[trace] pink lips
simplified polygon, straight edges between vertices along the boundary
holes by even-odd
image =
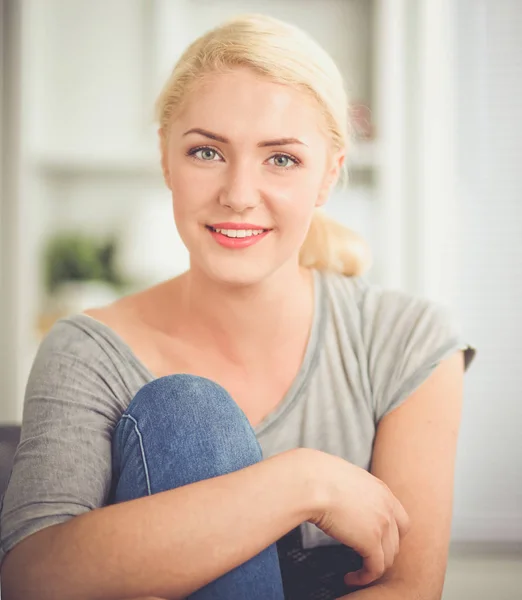
[[[267,236],[271,230],[249,223],[242,223],[224,222],[210,225],[207,229],[217,243],[224,247],[232,249],[239,249],[251,246],[257,243]],[[215,231],[215,229],[230,230],[264,230],[263,233],[244,237],[230,237],[222,233]]]
[[[210,225],[212,228],[217,229],[250,230],[254,230],[269,229],[269,228],[254,224],[248,223],[223,222],[222,222],[218,223],[214,223]]]

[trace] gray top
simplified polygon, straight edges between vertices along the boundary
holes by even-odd
[[[466,368],[475,352],[463,343],[446,309],[431,302],[396,291],[384,290],[359,278],[350,278],[335,274],[315,272],[316,291],[315,314],[309,341],[301,369],[284,399],[255,429],[265,457],[296,447],[311,447],[340,456],[362,468],[369,469],[376,426],[381,418],[402,403],[430,374],[440,361],[460,349],[465,350]],[[139,389],[155,377],[137,358],[128,345],[107,326],[85,315],[77,315],[57,322],[41,344],[33,365],[26,390],[21,442],[17,451],[10,481],[3,503],[0,521],[0,561],[13,546],[32,533],[106,504],[111,482],[111,434],[121,415]],[[304,547],[310,547],[334,541],[308,522],[302,525]]]

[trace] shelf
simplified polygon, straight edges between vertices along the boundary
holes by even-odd
[[[47,154],[35,157],[32,162],[36,170],[46,175],[55,176],[94,176],[105,175],[118,176],[139,175],[152,176],[161,175],[161,170],[159,152],[145,151],[126,152],[108,154],[98,153],[77,153],[79,152]]]

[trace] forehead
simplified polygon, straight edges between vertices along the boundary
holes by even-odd
[[[208,74],[189,94],[183,111],[176,120],[180,126],[205,128],[233,139],[257,138],[275,136],[297,137],[305,141],[315,142],[320,138],[324,138],[324,127],[323,118],[318,103],[311,95],[287,85],[276,83],[245,68],[238,68],[229,72]]]

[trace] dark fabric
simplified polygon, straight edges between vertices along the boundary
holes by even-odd
[[[333,600],[348,593],[349,589],[344,582],[344,577],[346,573],[361,569],[363,559],[352,549],[343,545],[320,546],[309,549],[303,548],[301,530],[300,526],[290,532],[278,541],[277,546],[285,596],[285,600]]]

